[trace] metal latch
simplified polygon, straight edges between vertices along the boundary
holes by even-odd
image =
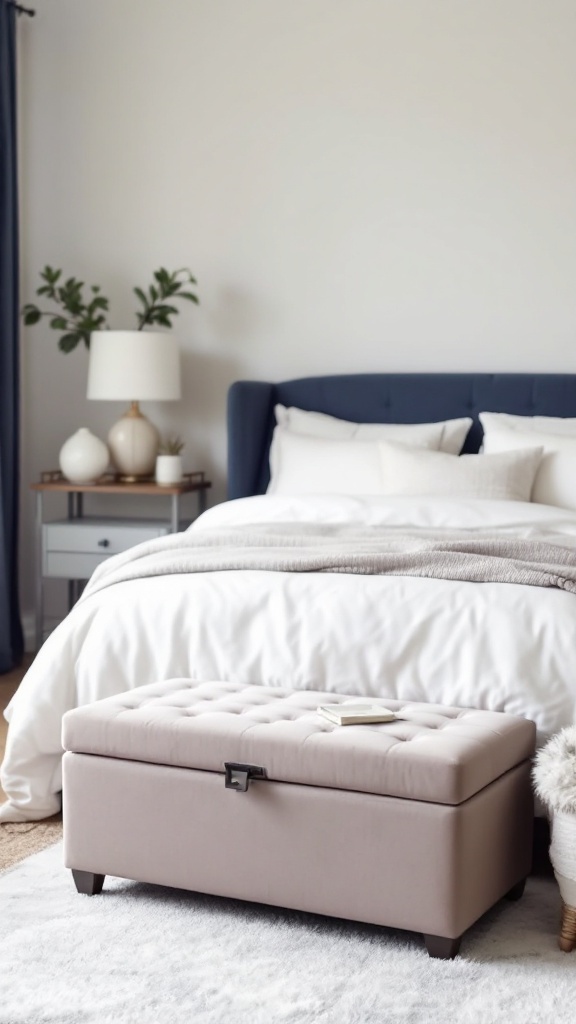
[[[266,769],[262,767],[248,764],[229,762],[225,762],[225,788],[233,789],[238,792],[246,792],[248,788],[250,780],[255,779],[266,779]]]

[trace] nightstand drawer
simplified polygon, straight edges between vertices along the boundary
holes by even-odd
[[[65,520],[43,524],[43,576],[73,579],[87,579],[102,560],[145,541],[169,534],[171,529],[165,524],[156,520],[126,521],[115,519],[96,519],[87,517],[77,520]]]
[[[43,576],[52,578],[88,580],[98,565],[110,556],[79,553],[55,552],[45,552],[43,564]]]

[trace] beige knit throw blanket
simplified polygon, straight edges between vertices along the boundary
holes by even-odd
[[[262,570],[280,572],[317,572],[428,577],[438,579],[506,583],[558,588],[576,592],[576,549],[543,540],[516,538],[509,535],[487,534],[479,535],[470,531],[424,530],[399,532],[398,528],[380,527],[321,526],[301,523],[280,523],[224,529],[214,528],[175,534],[146,542],[108,559],[97,568],[83,594],[83,600],[106,587],[131,580],[162,575],[243,570]]]

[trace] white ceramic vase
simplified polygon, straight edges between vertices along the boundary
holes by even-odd
[[[160,486],[172,486],[181,483],[183,476],[182,457],[179,455],[158,455],[156,459],[156,466],[155,475],[156,483]]]
[[[63,445],[59,454],[59,466],[66,479],[72,483],[81,484],[87,484],[95,482],[105,471],[109,462],[109,453],[107,445],[87,428],[83,427],[77,430]]]

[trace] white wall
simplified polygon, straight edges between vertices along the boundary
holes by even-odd
[[[131,286],[146,284],[155,267],[189,265],[198,276],[202,306],[185,308],[176,326],[185,351],[185,397],[181,404],[146,409],[161,427],[179,429],[187,439],[187,465],[210,470],[218,499],[224,495],[225,457],[224,409],[227,385],[237,377],[273,378],[342,371],[435,370],[568,371],[576,367],[576,89],[576,6],[572,0],[215,0],[35,0],[36,19],[21,19],[21,99],[23,300],[32,299],[39,269],[47,262],[101,285],[112,299],[113,327],[131,326]],[[31,500],[26,483],[57,463],[58,447],[81,424],[104,434],[121,407],[85,401],[86,353],[60,354],[50,329],[42,325],[23,333],[23,606],[31,607]]]

